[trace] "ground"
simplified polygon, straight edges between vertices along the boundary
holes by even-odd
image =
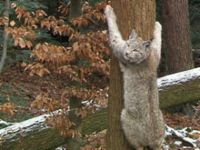
[[[11,122],[18,122],[32,117],[38,115],[33,112],[29,110],[30,103],[34,100],[36,96],[42,92],[48,92],[52,98],[56,99],[60,99],[61,94],[67,85],[68,84],[58,77],[51,75],[42,78],[37,76],[29,76],[27,71],[26,73],[19,63],[17,63],[8,67],[7,67],[0,77],[0,103],[11,102],[15,103],[18,107],[23,108],[19,112],[12,116],[7,115],[3,113],[0,113],[0,119]],[[164,117],[166,122],[169,126],[174,128],[179,129],[186,127],[190,127],[200,131],[200,118],[199,114],[200,108],[200,104],[197,103],[190,106],[191,110],[193,105],[194,105],[197,110],[191,114],[192,113],[183,113],[186,111],[181,111],[174,113],[164,110]],[[88,150],[92,147],[97,147],[102,144],[103,145],[105,144],[104,140],[105,136],[105,130],[99,133],[95,133],[86,137],[89,141],[87,146],[83,147],[82,150]],[[167,138],[167,142],[172,149],[183,149],[182,146],[178,146],[173,142],[178,141],[182,140],[172,137]],[[199,134],[194,138],[200,138]],[[193,148],[185,148],[189,150]],[[23,113],[26,111],[28,113]],[[102,145],[102,150],[104,147]]]

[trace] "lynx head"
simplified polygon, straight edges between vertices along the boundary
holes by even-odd
[[[134,63],[138,64],[142,62],[146,57],[144,57],[150,53],[145,53],[148,52],[149,52],[151,42],[149,41],[144,41],[139,37],[137,37],[137,35],[134,29],[129,37],[129,40],[126,41],[127,44],[126,45],[125,55],[124,55],[127,59],[128,60],[132,63]]]

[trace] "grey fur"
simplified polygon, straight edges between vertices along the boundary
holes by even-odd
[[[107,6],[105,10],[105,14],[107,19],[109,31],[110,44],[113,50],[114,55],[117,57],[120,63],[121,71],[123,72],[124,88],[124,109],[122,110],[121,117],[122,128],[126,137],[130,144],[138,150],[142,150],[144,147],[148,146],[154,150],[159,150],[164,137],[164,123],[162,114],[159,108],[159,100],[157,84],[157,68],[159,64],[161,47],[161,31],[162,27],[157,21],[155,25],[154,38],[152,41],[144,41],[138,37],[136,32],[133,30],[128,40],[124,41],[118,29],[116,21],[116,17],[111,7]]]

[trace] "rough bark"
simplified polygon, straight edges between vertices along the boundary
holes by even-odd
[[[113,7],[117,17],[119,30],[120,30],[124,39],[128,39],[129,34],[130,34],[132,29],[134,28],[140,37],[142,37],[144,41],[145,40],[151,39],[155,22],[155,0],[149,0],[151,1],[143,0],[113,0],[112,3],[112,7]],[[111,62],[110,88],[109,96],[108,117],[108,128],[107,145],[107,149],[112,150],[126,150],[131,149],[123,134],[123,132],[121,128],[120,116],[123,106],[123,86],[122,75],[117,60],[113,55]]]
[[[188,4],[188,0],[162,0],[162,11],[163,23],[165,46],[166,51],[167,67],[168,73],[173,73],[182,71],[187,70],[193,68],[192,52],[191,45],[190,33],[189,20]]]

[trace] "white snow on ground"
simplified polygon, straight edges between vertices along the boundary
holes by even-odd
[[[194,149],[195,150],[200,150],[199,147],[200,147],[199,143],[200,145],[200,137],[197,139],[195,139],[191,138],[191,136],[198,133],[199,135],[200,131],[194,130],[193,130],[190,128],[184,128],[180,130],[177,130],[170,127],[166,125],[165,135],[168,136],[174,136],[179,138],[185,142],[191,145]],[[174,144],[178,146],[179,146],[183,143],[180,143],[180,141],[175,141],[175,143]],[[188,129],[190,130],[192,131],[188,131]]]

